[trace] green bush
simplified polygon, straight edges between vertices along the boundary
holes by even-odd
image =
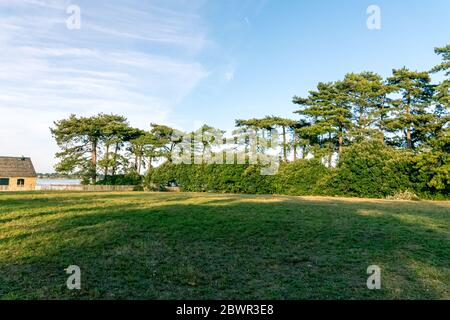
[[[328,184],[325,188],[328,194],[362,197],[383,198],[404,190],[415,190],[415,186],[411,180],[411,176],[414,168],[413,156],[410,152],[402,150],[398,150],[384,144],[380,141],[375,140],[360,142],[346,148],[341,155],[339,161],[338,165],[332,176],[328,179]]]
[[[145,180],[145,185],[148,189],[157,190],[165,190],[167,186],[174,184],[178,185],[182,191],[199,192],[213,192],[236,193],[259,194],[268,194],[274,192],[273,183],[273,177],[260,175],[260,167],[255,165],[190,165],[182,164],[178,165],[166,163],[152,170],[147,176]]]
[[[312,159],[310,160],[298,160],[292,163],[282,164],[278,173],[275,178],[276,183],[275,187],[278,194],[296,195],[314,195],[321,194],[322,192],[319,187],[321,181],[330,175],[331,170],[324,166],[319,160]]]
[[[281,194],[302,196],[307,195],[351,196],[358,197],[381,198],[396,196],[407,190],[424,198],[446,198],[445,193],[423,188],[429,180],[429,175],[417,169],[417,161],[412,152],[397,149],[374,140],[356,143],[344,149],[336,168],[326,168],[319,159],[299,160],[294,162],[281,164],[277,176],[264,176],[260,174],[260,167],[255,165],[177,165],[166,163],[154,169],[146,176],[144,185],[147,189],[156,190],[164,190],[169,186],[174,184],[180,187],[182,191],[195,192],[237,193],[252,194]]]
[[[141,185],[143,181],[143,177],[136,173],[130,173],[125,175],[107,176],[103,179],[97,182],[96,184],[99,185],[137,185]]]
[[[430,141],[428,145],[424,146],[424,150],[414,158],[416,171],[413,176],[414,179],[422,196],[426,198],[434,198],[439,199],[448,198],[450,193],[450,128],[447,128],[435,138]]]
[[[274,193],[296,195],[314,195],[317,191],[316,185],[318,181],[328,174],[329,170],[317,160],[299,160],[295,162],[281,165],[278,174],[274,176],[263,176],[260,171],[262,167],[255,165],[187,165],[185,164],[177,165],[166,163],[159,167],[152,170],[146,178],[145,183],[146,187],[153,190],[165,190],[166,187],[174,183],[180,187],[182,191],[201,192],[216,192],[233,193],[256,194],[272,194]]]

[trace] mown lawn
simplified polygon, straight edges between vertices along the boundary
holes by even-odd
[[[0,298],[7,299],[378,299],[450,299],[450,202],[398,202],[394,201],[200,194],[128,193],[1,193],[0,198]],[[82,273],[82,290],[72,292],[66,288],[67,275],[64,270],[70,265],[79,265]],[[382,290],[368,291],[366,269],[370,265],[379,265],[382,270]]]

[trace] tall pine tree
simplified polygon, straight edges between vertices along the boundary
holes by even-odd
[[[422,72],[412,71],[405,68],[393,70],[393,75],[388,78],[388,84],[393,87],[393,92],[400,97],[392,102],[394,106],[392,110],[390,119],[387,120],[386,125],[387,129],[394,133],[403,132],[405,138],[406,148],[412,149],[422,142],[424,136],[428,130],[428,126],[432,120],[433,115],[431,114],[429,109],[433,92],[430,76],[427,72]]]
[[[334,150],[334,145],[337,145],[340,153],[343,147],[346,135],[352,127],[350,106],[343,90],[343,82],[336,82],[334,83],[319,83],[316,91],[310,91],[308,98],[294,97],[293,102],[301,106],[301,109],[295,112],[306,117],[312,125],[301,128],[299,132],[303,132],[309,136],[316,136],[320,137],[322,146],[328,145],[331,154]]]
[[[387,103],[387,96],[390,91],[388,86],[386,86],[381,76],[372,72],[364,72],[360,73],[350,73],[346,75],[341,85],[341,90],[346,95],[345,99],[351,106],[353,125],[352,136],[358,140],[376,135],[381,135],[382,132],[377,129],[382,129],[383,120],[386,116],[389,106]]]

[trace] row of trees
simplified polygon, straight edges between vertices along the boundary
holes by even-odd
[[[52,134],[61,150],[56,155],[60,160],[55,169],[58,173],[75,174],[83,178],[84,182],[96,183],[98,176],[106,177],[134,173],[140,175],[143,169],[152,167],[152,162],[156,159],[163,157],[170,158],[172,141],[174,130],[164,125],[152,124],[151,130],[147,131],[131,127],[125,117],[117,115],[100,114],[92,117],[78,117],[72,114],[69,118],[54,122],[55,127],[51,129]]]
[[[351,73],[346,75],[343,80],[320,84],[305,97],[294,97],[293,101],[299,108],[294,112],[301,117],[296,120],[270,116],[260,119],[236,120],[236,126],[243,130],[251,130],[263,138],[266,133],[275,130],[281,134],[280,159],[284,162],[312,157],[322,159],[330,167],[334,165],[333,157],[340,155],[345,147],[364,140],[378,140],[387,145],[400,149],[405,149],[417,155],[419,165],[425,170],[438,171],[439,181],[436,185],[448,183],[449,130],[450,92],[450,45],[435,50],[443,62],[429,71],[412,71],[406,68],[396,69],[386,80],[374,72]],[[74,115],[56,122],[51,131],[61,151],[56,156],[61,160],[56,167],[57,172],[79,174],[87,182],[96,183],[98,176],[109,177],[133,173],[140,176],[145,170],[150,170],[156,162],[172,162],[172,152],[178,143],[182,142],[184,134],[167,126],[152,123],[148,131],[132,128],[123,116],[101,114],[93,117],[78,117]],[[201,145],[193,145],[193,152],[204,153],[213,136],[207,133],[217,129],[204,125],[198,131],[189,133],[191,138],[202,136]],[[437,84],[432,83],[431,74],[443,74],[443,80]]]
[[[294,112],[302,116],[300,120],[285,119],[271,116],[260,119],[236,120],[236,126],[252,128],[256,130],[281,128],[283,139],[283,159],[287,161],[289,152],[292,151],[294,161],[299,155],[303,158],[313,153],[326,151],[331,156],[334,152],[341,153],[344,146],[365,139],[379,139],[390,145],[417,151],[448,129],[449,117],[449,102],[450,46],[435,49],[437,54],[442,55],[444,61],[429,72],[412,71],[406,68],[394,69],[392,75],[386,79],[373,72],[351,73],[346,75],[342,81],[319,83],[316,90],[310,91],[307,97],[294,97],[293,103],[298,105],[300,109]],[[432,84],[430,74],[441,72],[442,70],[447,78],[438,84]]]

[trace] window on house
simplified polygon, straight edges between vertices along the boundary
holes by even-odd
[[[0,178],[0,186],[9,186],[9,178]]]
[[[17,182],[17,186],[21,187],[24,186],[25,182],[25,180],[23,179],[18,179]]]

